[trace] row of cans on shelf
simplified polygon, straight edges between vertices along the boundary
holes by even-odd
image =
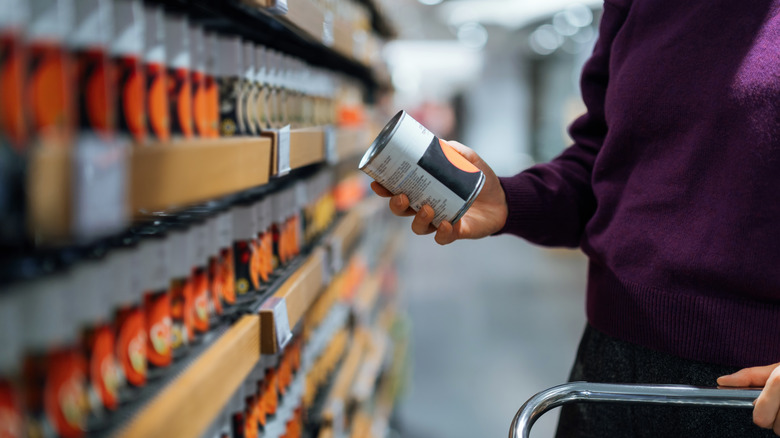
[[[261,291],[307,245],[324,232],[336,215],[332,173],[323,171],[282,189],[229,207],[195,209],[173,216],[159,216],[151,223],[132,230],[108,249],[96,250],[60,273],[8,286],[0,295],[0,417],[5,430],[18,432],[7,436],[51,436],[76,437],[103,428],[113,420],[110,414],[123,403],[137,398],[140,388],[166,374],[166,368],[187,355],[192,346],[197,345],[207,333],[262,297]]]
[[[302,372],[302,362],[304,339],[298,334],[289,343],[280,355],[272,357],[263,357],[255,366],[233,395],[210,427],[204,434],[204,438],[256,438],[264,436],[274,421],[283,419],[283,434],[277,435],[289,438],[298,438],[303,437],[305,425],[303,406],[299,403],[291,403],[291,398],[299,398],[300,386],[294,384],[297,376]]]
[[[67,144],[86,132],[104,139],[120,132],[142,144],[149,139],[165,141],[171,138],[212,137],[259,134],[261,130],[273,130],[288,125],[303,127],[333,123],[335,118],[334,91],[340,79],[333,72],[307,65],[304,61],[237,36],[207,30],[182,14],[165,12],[161,6],[136,0],[0,0],[0,136],[17,151],[24,152],[35,140],[58,140]]]

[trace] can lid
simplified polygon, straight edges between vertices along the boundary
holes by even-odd
[[[24,287],[15,286],[0,295],[0,346],[0,376],[17,375],[22,362],[23,348],[23,332],[25,331],[24,320],[21,316]]]
[[[190,45],[188,23],[186,17],[171,15],[165,17],[165,42],[166,60],[169,67],[174,68],[191,69]]]
[[[168,254],[168,261],[170,268],[170,278],[187,278],[190,274],[191,263],[192,234],[191,229],[181,228],[173,231],[169,234],[170,244],[170,250]]]
[[[126,55],[133,56],[139,56],[143,54],[144,40],[144,11],[140,0],[115,0],[113,9],[114,25],[114,34],[111,51],[114,56]]]
[[[74,20],[74,7],[73,0],[29,0],[30,24],[27,35],[30,40],[51,40],[63,43],[73,28]]]
[[[223,249],[230,248],[234,239],[233,236],[233,230],[232,211],[226,211],[221,213],[220,213],[217,219],[217,234],[218,246],[220,250]]]
[[[277,52],[274,50],[269,48],[266,52],[266,80],[268,84],[272,87],[277,87]]]
[[[42,351],[52,346],[62,344],[73,338],[76,333],[67,333],[73,329],[66,321],[66,306],[70,279],[66,273],[36,280],[24,286],[20,300],[22,320],[24,321],[23,340],[25,351]]]
[[[242,48],[240,38],[235,36],[219,36],[218,66],[218,76],[223,77],[239,77],[243,73],[242,66]]]
[[[0,0],[0,11],[4,11],[0,16],[0,30],[11,28],[18,28],[19,30],[26,25],[30,17],[29,2],[25,0]]]
[[[206,69],[206,41],[204,31],[202,27],[194,25],[189,26],[192,67],[194,71],[205,73]]]
[[[166,62],[165,41],[165,28],[164,13],[161,6],[144,6],[144,43],[145,51],[144,58],[147,63],[157,63],[161,64]]]
[[[69,45],[74,48],[78,49],[87,48],[106,48],[110,46],[111,41],[113,34],[113,21],[112,4],[107,0],[80,0],[75,3],[75,18],[73,31],[69,38]]]
[[[372,143],[369,148],[363,156],[359,164],[359,169],[363,170],[373,159],[384,148],[388,142],[394,135],[406,113],[405,111],[401,110],[386,124]]]
[[[265,83],[266,79],[266,63],[265,59],[266,53],[266,47],[258,44],[255,48],[255,81],[261,83]]]
[[[210,76],[216,76],[218,73],[218,68],[219,38],[217,34],[209,32],[204,32],[204,53],[203,53],[205,73]]]
[[[239,241],[250,240],[254,238],[257,227],[255,222],[256,220],[252,205],[242,206],[237,206],[231,209],[232,217],[233,241]]]
[[[246,80],[253,81],[255,78],[255,54],[254,43],[250,41],[245,41],[242,43],[243,57],[243,78]]]
[[[138,296],[133,290],[133,272],[135,267],[133,263],[134,254],[136,253],[135,248],[129,246],[128,248],[116,249],[108,255],[107,265],[111,286],[107,291],[110,295],[110,307],[113,309],[124,306],[135,304]]]

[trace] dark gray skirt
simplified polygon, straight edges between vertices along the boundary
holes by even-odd
[[[752,411],[747,409],[709,408],[598,404],[573,404],[562,407],[556,438],[579,438],[684,437],[688,438],[707,437],[775,437],[773,432],[756,427],[752,421]],[[584,332],[569,380],[608,383],[682,384],[715,387],[717,377],[735,372],[737,368],[707,364],[683,359],[615,339],[600,332],[588,325]]]

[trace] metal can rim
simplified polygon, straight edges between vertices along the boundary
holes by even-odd
[[[401,110],[386,124],[371,144],[369,148],[361,159],[359,166],[359,170],[364,170],[367,165],[371,163],[376,156],[386,147],[390,140],[392,138],[406,115],[405,111]]]
[[[464,216],[467,211],[471,206],[481,191],[484,185],[486,178],[484,172],[480,172],[481,177],[475,189],[472,193],[468,200],[464,203],[463,207],[459,210],[455,217],[451,222],[453,225]]]

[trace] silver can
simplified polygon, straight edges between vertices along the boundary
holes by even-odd
[[[446,220],[453,224],[463,216],[480,192],[486,179],[483,173],[445,141],[440,139],[404,111],[399,111],[381,131],[361,160],[359,168],[394,194],[406,194],[413,209],[417,212],[424,205],[431,206],[436,214],[432,222],[437,228],[441,222]]]

